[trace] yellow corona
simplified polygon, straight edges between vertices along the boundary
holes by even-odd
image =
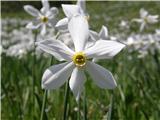
[[[42,22],[44,23],[48,22],[48,18],[44,16],[42,16],[41,19]]]
[[[79,52],[75,53],[75,54],[72,58],[72,59],[74,63],[77,67],[83,67],[86,63],[86,59],[87,61],[86,55],[82,52]]]

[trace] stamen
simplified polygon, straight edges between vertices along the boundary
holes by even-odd
[[[83,52],[79,52],[75,54],[72,58],[72,59],[74,63],[77,67],[83,67],[86,63],[86,57],[84,53]]]

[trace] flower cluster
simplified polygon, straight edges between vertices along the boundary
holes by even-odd
[[[45,39],[39,42],[36,42],[36,45],[42,50],[52,55],[57,59],[61,61],[66,61],[60,64],[54,65],[48,68],[44,73],[42,79],[42,88],[47,89],[56,89],[62,86],[69,78],[69,85],[77,101],[79,100],[85,81],[86,81],[85,72],[86,70],[90,75],[93,80],[99,87],[104,88],[112,89],[116,87],[116,82],[111,72],[96,63],[92,62],[92,59],[110,59],[122,50],[125,46],[124,44],[108,39],[108,32],[107,28],[103,26],[99,34],[93,31],[89,30],[89,24],[88,22],[89,16],[86,11],[85,1],[78,1],[76,5],[64,4],[62,6],[63,12],[65,13],[66,17],[57,22],[54,26],[50,23],[54,22],[55,16],[59,11],[54,7],[50,9],[47,0],[42,0],[43,8],[39,11],[35,8],[29,5],[24,6],[24,9],[31,15],[36,17],[36,19],[28,24],[26,28],[37,29],[41,26],[41,34],[45,36],[46,30],[46,25],[54,27],[55,26],[61,33],[62,38],[65,38],[66,33],[70,36],[68,38],[72,45],[70,46],[66,45],[65,43],[57,39],[60,37],[55,37],[52,39]]]

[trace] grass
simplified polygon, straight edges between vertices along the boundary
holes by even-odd
[[[137,52],[129,53],[126,47],[126,49],[112,59],[110,60],[102,60],[97,62],[112,72],[117,82],[117,88],[113,90],[104,90],[97,87],[92,81],[90,77],[87,73],[87,81],[85,85],[85,89],[87,110],[87,118],[90,120],[101,120],[106,119],[110,115],[112,120],[159,120],[160,110],[160,97],[159,93],[160,85],[160,72],[158,67],[157,67],[160,63],[160,50],[154,55],[151,54],[146,57],[142,59],[137,59]],[[5,95],[5,97],[1,99],[2,105],[2,109],[1,113],[2,117],[2,120],[31,120],[33,119],[38,120],[40,119],[43,96],[44,91],[41,88],[41,78],[45,69],[50,66],[51,59],[45,58],[44,57],[36,58],[36,63],[34,60],[34,56],[29,52],[23,59],[19,59],[14,57],[9,57],[2,53],[2,65],[1,96]],[[118,24],[122,18],[129,20],[135,17],[139,17],[139,9],[142,7],[148,10],[154,14],[159,13],[160,9],[160,2],[87,2],[87,8],[89,13],[91,17],[90,22],[91,28],[99,32],[102,24],[107,25],[112,34],[118,28]],[[63,117],[64,104],[65,85],[57,90],[52,90],[48,92],[47,96],[45,120],[61,120]],[[78,105],[72,93],[73,92],[69,92],[69,101],[68,120],[74,120],[78,119]],[[80,108],[80,112],[81,116],[80,120],[82,119],[84,106],[81,98]],[[136,28],[140,26],[133,26],[133,31],[137,32]],[[18,18],[19,14],[11,13],[14,16]],[[156,27],[160,26],[158,23],[158,26],[154,26],[150,28],[151,31]],[[33,94],[32,85],[34,80],[34,96]],[[53,64],[60,63],[53,59]],[[112,19],[105,20],[105,16],[107,16]],[[22,12],[21,14],[25,16],[26,14]],[[97,14],[100,17],[96,17]],[[34,73],[34,78],[32,73],[32,72]],[[9,17],[10,16],[4,15],[5,16]],[[82,94],[83,99],[84,94]],[[3,16],[3,9],[2,14]]]

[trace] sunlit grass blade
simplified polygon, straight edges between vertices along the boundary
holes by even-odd
[[[87,120],[87,107],[86,94],[86,89],[84,89],[83,104],[83,120]]]
[[[113,92],[110,99],[110,101],[109,110],[107,114],[107,120],[111,120],[112,116],[112,112],[113,104],[114,100],[113,102],[114,97]]]
[[[69,92],[69,81],[67,81],[65,90],[65,94],[64,103],[64,107],[63,120],[67,120],[67,116],[68,118],[67,114],[68,110],[68,106]]]
[[[35,93],[36,99],[39,106],[40,111],[41,110],[43,105],[42,100],[41,100],[39,95]],[[43,112],[43,118],[42,120],[44,119],[47,120],[48,120],[46,113],[47,112]],[[45,97],[46,97],[46,96],[45,95]]]
[[[42,105],[41,112],[40,120],[43,120],[44,116],[46,103],[47,95],[47,90],[45,90],[44,93],[43,97],[43,101]],[[46,119],[45,118],[45,120],[46,120]]]

